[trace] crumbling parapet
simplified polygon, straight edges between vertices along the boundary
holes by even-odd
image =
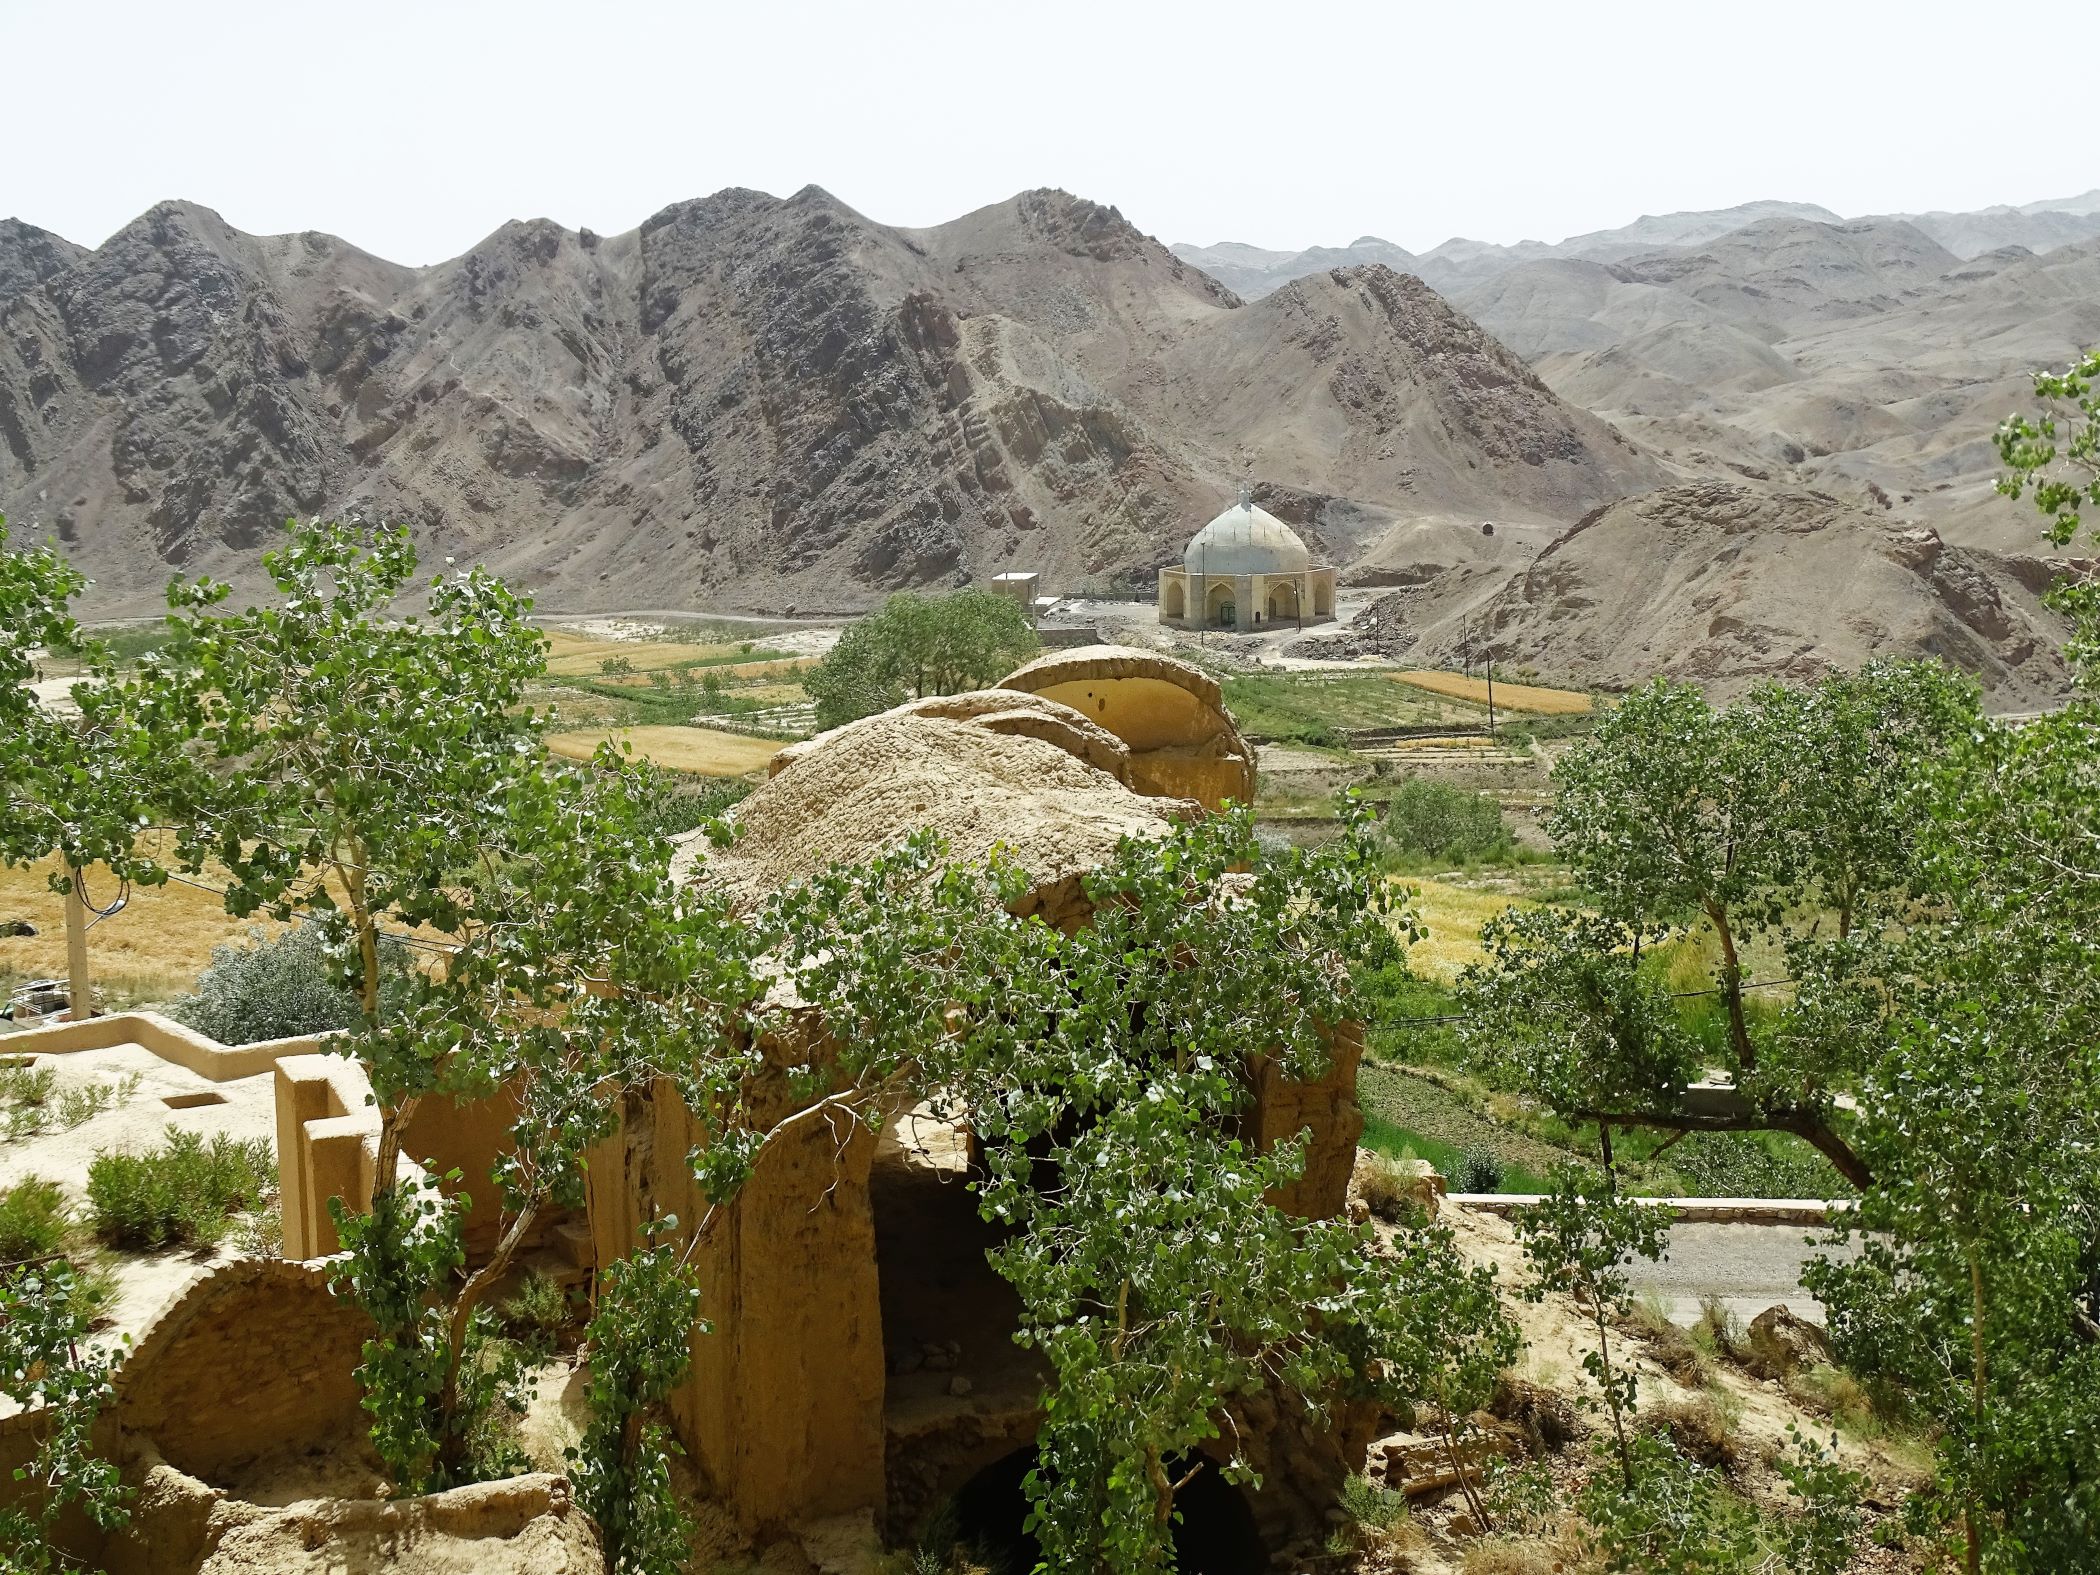
[[[375,1186],[381,1120],[364,1068],[350,1056],[331,1053],[284,1057],[276,1063],[275,1090],[280,1206],[285,1256],[297,1259],[321,1258],[341,1248],[329,1202],[337,1198],[355,1212],[368,1211]],[[403,1131],[396,1178],[404,1181],[432,1174],[445,1177],[447,1191],[468,1201],[463,1237],[470,1259],[491,1252],[500,1227],[502,1200],[493,1167],[508,1150],[516,1106],[511,1093],[500,1091],[473,1100],[432,1094],[419,1100]]]
[[[1191,664],[1160,653],[1119,646],[1095,645],[1044,654],[1001,681],[1000,688],[1033,694],[1071,708],[1121,740],[1129,751],[1128,783],[1135,792],[1149,796],[1191,799],[1214,811],[1227,802],[1252,803],[1256,782],[1255,753],[1226,711],[1218,681]]]
[[[1299,1081],[1285,1076],[1279,1064],[1264,1055],[1249,1059],[1254,1098],[1248,1116],[1248,1136],[1254,1147],[1264,1153],[1304,1132],[1305,1159],[1300,1178],[1273,1194],[1271,1204],[1285,1212],[1307,1219],[1336,1217],[1344,1210],[1364,1121],[1357,1096],[1357,1077],[1364,1045],[1361,1024],[1343,1022],[1328,1034],[1328,1067],[1318,1079]]]

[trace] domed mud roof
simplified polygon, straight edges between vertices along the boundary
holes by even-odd
[[[729,817],[743,833],[731,847],[713,851],[696,842],[681,849],[680,874],[724,891],[738,907],[754,906],[770,894],[838,862],[859,862],[901,845],[913,832],[929,827],[944,836],[952,862],[983,862],[997,850],[1031,877],[1030,891],[1013,909],[1059,925],[1083,920],[1090,908],[1082,887],[1083,875],[1109,862],[1124,836],[1163,837],[1180,815],[1199,812],[1187,802],[1141,795],[1074,753],[1063,738],[1053,742],[1017,729],[1058,718],[1024,702],[968,720],[928,715],[904,707],[842,728],[757,789]]]
[[[1211,676],[1191,664],[1159,652],[1101,644],[1046,653],[1001,681],[1001,689],[1022,691],[1060,703],[1121,740],[1130,752],[1128,781],[1139,792],[1194,799],[1215,810],[1226,800],[1251,803],[1255,786],[1254,752],[1224,708],[1221,688]]]

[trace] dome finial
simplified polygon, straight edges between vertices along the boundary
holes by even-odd
[[[1252,505],[1252,489],[1249,483],[1242,481],[1238,490],[1238,506],[1243,510],[1249,510]]]

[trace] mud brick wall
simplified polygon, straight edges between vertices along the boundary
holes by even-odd
[[[206,1481],[221,1481],[240,1464],[275,1449],[338,1442],[363,1428],[353,1373],[373,1326],[360,1310],[333,1297],[321,1267],[292,1261],[248,1259],[226,1265],[189,1287],[153,1323],[118,1373],[113,1414],[122,1433],[150,1437],[171,1466]]]

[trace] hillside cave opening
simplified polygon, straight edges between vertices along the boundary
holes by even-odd
[[[1174,1529],[1175,1568],[1183,1575],[1262,1575],[1269,1565],[1251,1506],[1240,1488],[1226,1479],[1216,1463],[1205,1458],[1175,1498],[1180,1518]],[[988,1465],[965,1483],[954,1499],[954,1521],[959,1545],[969,1548],[995,1575],[1027,1575],[1042,1555],[1037,1539],[1024,1529],[1029,1508],[1024,1482],[1038,1460],[1035,1445],[1029,1444]],[[1168,1468],[1177,1481],[1189,1472],[1189,1462],[1185,1457]]]

